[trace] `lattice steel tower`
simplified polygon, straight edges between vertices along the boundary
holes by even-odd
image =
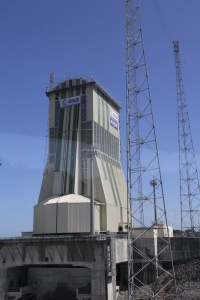
[[[151,269],[155,280],[161,274],[166,272],[168,274],[166,287],[171,283],[175,283],[174,276],[174,272],[168,226],[165,205],[156,137],[151,98],[150,94],[142,32],[138,4],[133,0],[126,0],[126,77],[127,85],[126,89],[127,93],[126,99],[127,111],[127,172],[128,198],[127,204],[130,208],[128,211],[128,219],[129,223],[128,236],[129,249],[128,284],[129,295],[128,299],[164,299],[165,290],[158,287],[154,289],[147,286],[149,278],[147,278],[146,273],[147,269]],[[147,237],[151,237],[160,242],[158,247],[156,241],[153,247],[152,253],[148,253],[145,248],[145,241]],[[165,255],[172,264],[172,271],[166,271],[161,261]],[[165,227],[166,233],[165,238],[163,232]]]
[[[174,47],[176,74],[177,96],[178,129],[179,156],[179,164],[180,186],[181,217],[181,228],[184,234],[194,236],[197,229],[199,232],[200,223],[199,216],[200,218],[200,192],[198,175],[193,143],[188,112],[187,107],[182,76],[179,45],[178,40],[173,42]]]

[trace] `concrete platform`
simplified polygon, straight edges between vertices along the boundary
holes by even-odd
[[[21,289],[26,286],[31,286],[35,285],[35,290],[31,298],[26,299],[48,300],[59,299],[72,299],[111,300],[116,299],[116,292],[117,286],[116,281],[117,271],[116,273],[117,266],[127,261],[127,239],[126,235],[115,235],[99,234],[92,236],[74,235],[27,237],[0,239],[0,300],[9,300],[11,295],[10,293],[12,289]],[[87,294],[81,293],[87,289]]]

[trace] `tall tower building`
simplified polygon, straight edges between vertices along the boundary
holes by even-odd
[[[120,162],[120,127],[119,116],[120,106],[96,81],[89,81],[82,78],[75,78],[61,82],[55,86],[51,85],[51,89],[45,93],[49,99],[49,140],[48,157],[44,174],[38,203],[34,208],[34,234],[42,234],[85,233],[90,232],[91,208],[91,189],[93,190],[94,200],[94,228],[95,232],[112,232],[125,231],[127,223],[127,189]],[[94,149],[92,157],[91,156],[91,149]]]

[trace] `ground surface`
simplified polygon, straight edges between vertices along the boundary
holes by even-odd
[[[198,259],[192,260],[181,264],[175,267],[176,285],[177,293],[178,297],[175,296],[175,290],[173,286],[167,286],[167,293],[163,294],[160,294],[160,296],[155,298],[151,298],[144,295],[146,294],[141,292],[135,296],[134,300],[144,299],[148,300],[152,299],[173,300],[173,299],[182,300],[200,300],[200,258]],[[165,284],[168,280],[166,276],[160,276],[157,282],[149,286],[151,288],[155,291],[160,291]],[[121,291],[119,295],[118,300],[127,300],[127,291]]]

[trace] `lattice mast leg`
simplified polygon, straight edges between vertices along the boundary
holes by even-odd
[[[147,274],[150,270],[155,281],[162,274],[166,274],[166,287],[174,283],[174,295],[176,294],[174,270],[167,218],[163,190],[155,129],[146,63],[140,17],[138,4],[131,0],[126,0],[126,82],[127,130],[127,174],[128,196],[128,218],[129,222],[128,231],[129,258],[128,265],[128,299],[164,299],[165,293],[165,288],[154,287],[150,287],[148,281]],[[153,243],[153,251],[147,252],[145,247],[148,237]],[[171,263],[171,270],[167,271],[163,266],[163,261],[166,257]],[[162,229],[166,228],[167,234],[164,235]]]
[[[178,133],[179,155],[179,164],[180,186],[180,193],[181,215],[181,229],[184,235],[195,236],[195,231],[199,231],[200,223],[200,194],[199,181],[196,162],[191,131],[189,117],[185,95],[181,69],[180,50],[178,41],[173,41],[174,48],[175,60],[176,74],[177,96],[177,103],[178,125]]]

